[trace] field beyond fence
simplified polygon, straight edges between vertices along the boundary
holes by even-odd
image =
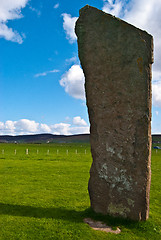
[[[149,220],[145,222],[135,222],[113,218],[109,216],[104,216],[94,213],[90,208],[88,189],[89,172],[92,161],[89,144],[0,144],[0,240],[39,240],[41,239],[46,240],[51,239],[56,240],[67,239],[92,240],[113,239],[128,240],[132,239],[145,240],[157,240],[161,239],[161,189],[160,185],[161,181],[161,150],[152,150],[152,179],[150,197],[150,213]],[[103,221],[114,228],[119,227],[122,233],[116,235],[93,230],[88,225],[83,222],[83,219],[88,217]]]

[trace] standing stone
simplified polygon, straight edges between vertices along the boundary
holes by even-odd
[[[149,197],[151,177],[151,169],[150,165],[151,155],[151,66],[153,60],[153,39],[151,35],[111,15],[94,8],[87,5],[80,10],[80,16],[77,21],[75,30],[78,38],[78,42],[79,56],[85,76],[85,86],[90,125],[90,138],[93,161],[90,172],[89,191],[91,206],[95,212],[136,220],[147,220],[149,212]]]

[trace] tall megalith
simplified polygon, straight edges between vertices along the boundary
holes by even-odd
[[[90,135],[91,149],[93,160],[90,172],[89,187],[89,191],[91,206],[95,212],[136,220],[147,220],[149,212],[149,197],[151,177],[151,65],[153,61],[153,39],[151,35],[109,14],[87,5],[80,10],[80,15],[77,21],[75,30],[78,38],[78,48],[80,61],[85,75],[85,85],[86,95],[90,124]]]

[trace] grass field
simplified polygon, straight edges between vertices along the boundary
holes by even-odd
[[[87,144],[68,144],[64,145],[48,144],[43,144],[39,145],[33,144],[28,145],[18,144],[0,144],[0,240],[26,240],[30,239],[35,240],[64,239],[96,240],[113,239],[128,240],[135,239],[144,240],[142,239],[157,240],[161,239],[161,150],[156,151],[152,150],[152,178],[150,200],[150,216],[148,221],[144,222],[132,222],[124,220],[115,219],[107,216],[97,215],[91,211],[87,188],[89,176],[89,171],[92,160],[90,152],[90,146]],[[97,220],[102,220],[111,226],[121,228],[121,234],[117,235],[93,230],[86,224],[82,222],[85,217],[90,217]],[[28,148],[28,155],[25,153]]]

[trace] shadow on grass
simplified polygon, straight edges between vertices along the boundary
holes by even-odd
[[[26,217],[41,218],[47,218],[60,219],[75,222],[82,222],[84,211],[80,211],[70,210],[67,209],[62,207],[58,208],[54,207],[49,208],[37,207],[32,206],[16,205],[0,203],[0,215],[22,216]]]
[[[138,222],[127,219],[117,218],[112,217],[107,215],[97,214],[90,208],[89,208],[84,211],[80,211],[72,210],[61,207],[55,207],[47,208],[30,206],[18,205],[14,205],[10,204],[0,203],[0,215],[22,216],[24,217],[43,218],[61,219],[69,222],[82,223],[84,218],[92,218],[92,219],[105,222],[106,224],[115,228],[116,227],[121,227],[129,229],[135,229],[135,231],[144,232],[144,233],[149,232],[150,228],[153,232],[154,227],[153,223],[148,221],[144,222]]]
[[[53,207],[49,208],[39,207],[30,206],[18,205],[10,204],[0,203],[0,215],[4,215],[19,216],[29,217],[38,218],[46,218],[61,219],[69,221],[79,222],[83,222],[83,218],[91,218],[95,220],[100,220],[113,225],[114,226],[120,224],[126,225],[132,223],[134,224],[135,222],[127,220],[116,218],[114,218],[110,216],[105,216],[101,214],[96,214],[91,208],[87,208],[85,211],[80,211],[72,210],[61,207]]]

